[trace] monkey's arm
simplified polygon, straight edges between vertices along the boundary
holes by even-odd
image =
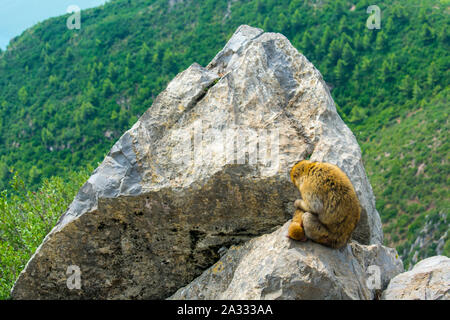
[[[323,209],[323,205],[321,201],[316,197],[307,197],[309,198],[305,198],[305,200],[301,199],[297,199],[294,203],[294,207],[301,210],[315,214],[319,214],[321,213]]]

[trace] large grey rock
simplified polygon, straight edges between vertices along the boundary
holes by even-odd
[[[386,300],[450,300],[450,258],[443,256],[435,256],[423,260],[417,263],[412,270],[400,274],[391,280],[388,287],[383,293],[382,298]]]
[[[353,134],[340,118],[322,76],[308,60],[296,50],[284,36],[241,25],[223,49],[205,69],[196,63],[174,78],[135,125],[122,136],[82,188],[66,212],[38,249],[16,281],[11,296],[16,299],[29,298],[47,299],[77,298],[166,298],[198,276],[219,258],[218,249],[270,232],[288,220],[294,211],[293,201],[300,195],[289,180],[289,171],[293,164],[308,157],[314,160],[335,163],[345,171],[353,183],[363,208],[361,219],[353,238],[364,244],[380,244],[383,238],[380,219],[375,207],[374,197],[363,166],[360,149]],[[66,285],[68,265],[80,266],[82,290],[69,290]]]
[[[338,250],[328,248],[310,241],[305,243],[292,240],[286,237],[289,221],[284,226],[273,233],[253,239],[243,245],[231,247],[228,251],[220,260],[187,286],[178,290],[170,299],[252,299],[372,299],[376,298],[392,277],[403,271],[403,265],[395,249],[385,247],[379,244],[367,246],[352,242],[343,248]]]

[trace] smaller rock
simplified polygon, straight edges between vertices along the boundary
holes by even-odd
[[[387,289],[383,292],[382,299],[387,300],[449,300],[450,296],[450,258],[443,256],[435,256],[423,260],[416,264],[411,271],[405,272],[398,275],[391,280]]]
[[[285,225],[274,232],[251,240],[239,246],[233,246],[222,256],[220,260],[188,285],[178,290],[170,299],[204,300],[219,299],[269,300],[278,299],[296,300],[303,299],[360,299],[369,300],[376,299],[389,282],[391,278],[403,271],[403,265],[395,249],[385,247],[379,244],[369,245],[362,245],[354,241],[340,249],[332,249],[310,241],[306,242],[295,241],[286,237],[290,220]]]

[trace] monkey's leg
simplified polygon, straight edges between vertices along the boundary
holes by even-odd
[[[306,212],[302,215],[304,230],[307,237],[315,242],[331,247],[335,248],[340,246],[342,244],[338,243],[337,236],[328,230],[326,226],[320,222],[317,216],[308,212]]]
[[[288,237],[293,238],[291,239],[302,241],[306,241],[307,239],[304,232],[302,219],[303,211],[299,210],[296,210],[293,217],[291,224],[289,226],[288,233]]]

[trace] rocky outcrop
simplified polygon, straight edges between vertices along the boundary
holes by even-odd
[[[307,158],[336,164],[346,172],[354,185],[363,209],[361,217],[353,238],[363,244],[380,244],[382,240],[381,222],[375,207],[374,197],[363,166],[360,149],[354,136],[338,115],[329,91],[320,74],[310,62],[294,48],[285,36],[242,25],[206,68],[195,63],[174,78],[135,125],[122,136],[81,189],[66,212],[38,249],[16,281],[11,296],[16,299],[149,299],[166,298],[191,281],[219,259],[218,250],[273,231],[289,219],[294,211],[293,201],[300,195],[289,180],[289,170],[297,161]],[[71,265],[79,266],[81,273],[81,289],[68,289],[66,270]]]
[[[435,256],[423,260],[416,264],[412,270],[400,274],[393,278],[389,284],[388,288],[383,293],[382,298],[386,300],[450,300],[450,258],[443,256]]]
[[[305,243],[292,240],[286,237],[289,221],[283,227],[272,233],[249,241],[241,246],[232,246],[220,260],[187,286],[178,290],[170,299],[252,299],[366,299],[374,299],[387,285],[392,277],[403,271],[403,265],[395,249],[385,247],[379,244],[366,246],[353,241],[342,249],[336,250],[309,241]]]

